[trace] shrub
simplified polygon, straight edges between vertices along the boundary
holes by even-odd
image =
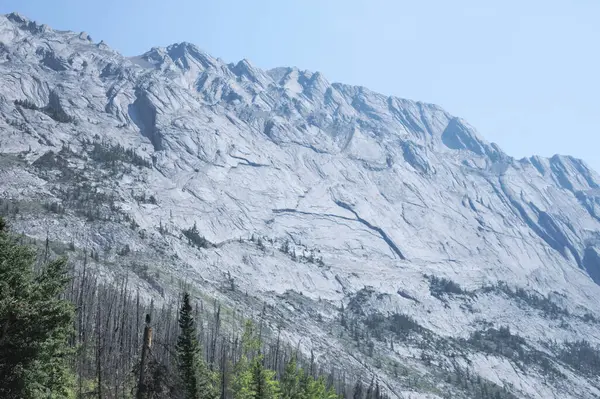
[[[407,336],[411,332],[421,332],[423,329],[416,321],[409,316],[402,314],[395,313],[389,317],[390,329],[394,333],[399,336]]]
[[[413,319],[409,316],[404,314],[396,313],[386,316],[385,316],[379,312],[376,312],[366,317],[363,322],[374,337],[379,340],[383,340],[384,331],[389,331],[393,333],[398,337],[406,338],[412,332],[418,333],[423,331],[423,328]]]
[[[65,111],[59,108],[60,109],[53,108],[53,107],[49,105],[41,109],[42,113],[43,112],[51,118],[56,121],[62,123],[70,123],[74,121],[74,118],[66,113]]]
[[[468,293],[461,288],[459,284],[449,279],[443,278],[439,278],[435,276],[428,277],[430,284],[430,291],[431,295],[439,299],[440,299],[446,294],[453,294],[460,295]]]
[[[194,223],[193,227],[182,231],[184,235],[188,240],[188,244],[189,244],[198,248],[209,248],[214,245],[211,243],[202,236],[200,236],[197,227],[196,223]]]
[[[55,108],[50,105],[41,108],[35,105],[34,103],[27,99],[23,100],[15,100],[14,104],[23,108],[39,111],[41,111],[57,122],[66,123],[70,123],[74,121],[74,118],[66,113],[64,110]]]
[[[139,167],[151,168],[152,164],[150,161],[137,154],[134,149],[124,147],[119,144],[114,145],[108,142],[101,142],[95,141],[92,143],[92,148],[89,156],[95,161],[107,164],[111,167],[116,168],[118,162],[122,162],[132,164]]]
[[[34,110],[38,110],[39,108],[31,101],[27,99],[23,100],[16,100],[15,99],[14,104],[23,108]]]
[[[519,360],[523,360],[525,356],[525,352],[523,348],[526,343],[524,339],[517,335],[513,335],[510,331],[509,327],[501,327],[498,329],[491,328],[484,331],[477,331],[472,334],[468,341],[471,345],[481,351],[486,353],[504,356],[511,359]]]

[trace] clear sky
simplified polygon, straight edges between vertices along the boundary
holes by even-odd
[[[600,0],[320,0],[102,0],[1,0],[0,13],[17,12],[54,28],[88,32],[95,41],[103,40],[127,56],[140,54],[152,47],[184,41],[191,42],[208,52],[229,62],[246,58],[259,67],[292,66],[322,72],[331,81],[362,85],[386,94],[439,104],[453,114],[465,118],[487,139],[497,143],[511,156],[567,154],[583,158],[600,172],[600,130],[597,123],[600,112]]]

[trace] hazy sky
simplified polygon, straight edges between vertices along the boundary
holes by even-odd
[[[187,41],[228,62],[246,58],[259,67],[292,66],[323,72],[329,80],[366,86],[382,93],[439,104],[455,115],[465,118],[486,138],[497,143],[511,156],[567,154],[583,158],[600,172],[598,114],[600,117],[600,0],[514,0],[492,1],[470,0],[301,0],[215,0],[211,1],[191,0],[1,0],[0,14],[15,11],[54,28],[88,32],[95,41],[102,40],[126,55],[137,55],[152,47]]]

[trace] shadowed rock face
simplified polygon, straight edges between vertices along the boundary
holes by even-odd
[[[484,324],[505,325],[534,344],[540,339],[566,340],[587,339],[600,343],[593,326],[571,320],[568,328],[528,310],[505,294],[434,297],[423,274],[450,278],[471,291],[502,280],[543,295],[555,295],[572,314],[599,314],[600,278],[600,177],[580,160],[564,156],[515,160],[478,135],[474,128],[437,106],[383,95],[361,87],[328,82],[321,74],[286,67],[263,71],[245,60],[228,65],[187,43],[152,49],[139,57],[127,58],[82,34],[55,31],[16,15],[0,17],[0,185],[1,198],[65,204],[67,212],[59,224],[53,214],[26,215],[14,222],[19,231],[42,239],[46,237],[104,250],[127,245],[137,254],[148,254],[163,274],[198,283],[217,296],[225,272],[229,274],[240,290],[275,305],[292,290],[303,293],[301,303],[330,304],[329,319],[333,324],[340,301],[347,303],[369,285],[372,312],[403,312],[438,335],[464,338]],[[508,381],[525,397],[592,397],[598,391],[587,380],[571,375],[563,387],[545,384],[536,373],[520,373],[498,360],[476,357],[483,377]],[[374,359],[334,343],[322,324],[289,314],[291,342],[307,334],[318,350],[350,368]],[[76,212],[75,201],[64,193],[80,192],[83,182],[93,187],[90,195],[103,218],[90,222]],[[215,245],[204,249],[190,248],[180,234],[195,224],[201,236]],[[414,361],[411,350],[399,351],[400,342],[393,351],[382,344],[381,353],[394,361]],[[390,371],[368,367],[391,387],[400,387]],[[254,235],[272,246],[259,250],[246,239]],[[278,249],[284,241],[290,244],[296,259]],[[242,307],[244,299],[230,297],[229,302]],[[154,197],[152,203],[140,201],[141,194]],[[98,200],[110,194],[109,206]],[[116,216],[136,221],[122,224]]]
[[[583,260],[583,265],[585,269],[593,280],[598,284],[600,284],[600,257],[598,249],[595,247],[590,247],[585,249]]]

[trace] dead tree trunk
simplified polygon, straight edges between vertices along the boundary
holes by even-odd
[[[145,395],[146,388],[145,383],[145,373],[147,357],[148,357],[151,346],[152,336],[152,329],[150,326],[151,319],[150,314],[146,314],[146,325],[144,329],[143,345],[142,349],[140,367],[139,376],[136,399],[143,399]]]

